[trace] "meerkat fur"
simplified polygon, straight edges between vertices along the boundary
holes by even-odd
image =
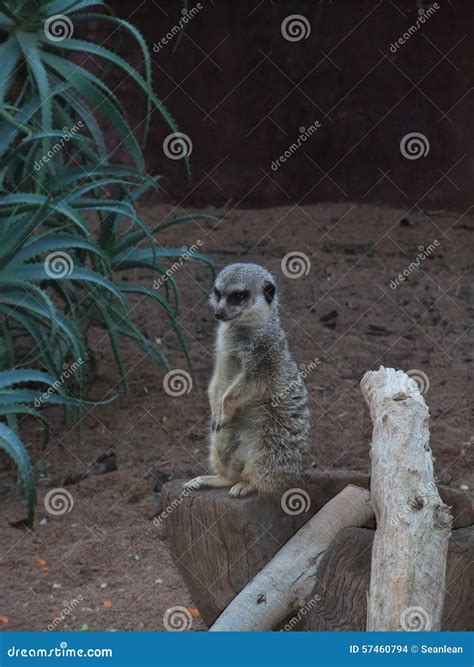
[[[215,363],[214,371],[208,390],[212,418],[210,440],[210,465],[214,474],[195,478],[186,484],[187,488],[214,487],[230,487],[230,496],[244,496],[256,491],[263,494],[280,493],[294,484],[302,470],[309,428],[309,414],[305,384],[289,349],[287,339],[281,324],[279,301],[275,278],[264,268],[255,264],[238,263],[227,266],[216,277],[210,300],[219,323],[217,331]]]

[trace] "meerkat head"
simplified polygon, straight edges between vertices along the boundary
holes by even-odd
[[[278,312],[278,298],[276,290],[276,282],[273,276],[264,268],[256,264],[235,263],[226,267],[217,275],[210,298],[216,319],[225,322],[241,323],[247,326],[261,326],[273,315]]]

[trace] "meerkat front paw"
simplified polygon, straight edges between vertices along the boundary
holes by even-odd
[[[222,429],[224,425],[225,424],[221,423],[218,419],[212,419],[211,426],[211,432],[214,433],[219,433]]]
[[[229,415],[221,408],[216,416],[213,416],[211,423],[211,433],[218,433],[226,426],[230,423],[231,419]]]
[[[249,495],[257,490],[254,485],[243,482],[238,482],[230,489],[229,494],[232,497],[243,497]]]

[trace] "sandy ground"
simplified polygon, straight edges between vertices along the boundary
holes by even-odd
[[[474,222],[468,215],[431,211],[409,215],[394,209],[340,204],[255,210],[210,211],[221,216],[219,224],[202,220],[166,230],[159,239],[164,245],[191,246],[199,240],[218,268],[233,261],[254,261],[266,265],[279,280],[284,322],[293,352],[305,373],[312,409],[311,464],[323,470],[334,467],[366,471],[369,467],[370,420],[357,383],[365,371],[384,365],[413,371],[422,384],[431,413],[431,430],[437,480],[469,492],[473,487],[472,368],[473,359],[472,320],[474,289],[471,275]],[[0,566],[1,570],[0,627],[15,630],[45,630],[61,613],[64,619],[54,625],[60,630],[163,630],[165,610],[178,605],[191,609],[194,630],[204,627],[186,588],[172,562],[163,526],[155,527],[153,519],[162,509],[160,489],[164,480],[204,473],[207,463],[207,385],[212,366],[213,319],[205,301],[212,276],[203,266],[190,262],[174,274],[182,290],[181,321],[191,348],[195,379],[190,392],[176,398],[163,390],[163,369],[153,365],[132,342],[123,342],[131,395],[121,395],[114,403],[85,412],[81,443],[75,423],[65,425],[52,408],[53,438],[44,452],[36,424],[27,424],[25,431],[39,478],[39,502],[34,532],[14,524],[25,517],[24,501],[8,493],[15,476],[7,458],[0,458]],[[135,319],[167,348],[172,369],[187,369],[183,354],[159,307],[136,299],[133,303]],[[98,330],[91,333],[91,347],[99,363],[96,375],[90,379],[90,398],[100,398],[119,383],[107,338]],[[72,509],[56,517],[45,511],[44,494],[52,488],[64,486],[72,496]],[[282,272],[282,261],[289,251],[302,253],[307,275],[289,278]],[[435,249],[399,286],[390,284],[430,243]],[[155,222],[171,213],[171,205],[146,209],[146,218]],[[150,286],[153,280],[144,272],[132,277]]]

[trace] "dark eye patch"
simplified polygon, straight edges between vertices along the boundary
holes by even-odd
[[[217,288],[214,288],[213,293],[214,291],[214,295],[218,301],[220,300],[221,296],[221,294]]]
[[[230,293],[227,298],[227,302],[231,305],[237,305],[241,303],[249,297],[249,291],[235,291],[231,293]]]

